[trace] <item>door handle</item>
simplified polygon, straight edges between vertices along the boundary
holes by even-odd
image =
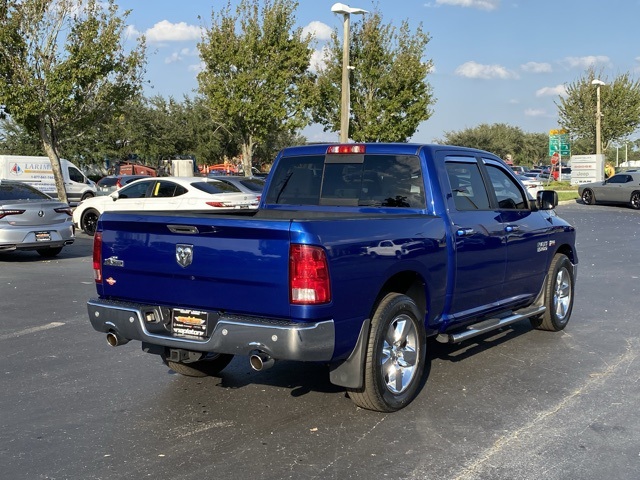
[[[473,235],[475,232],[473,228],[459,228],[456,230],[456,234],[458,237],[469,236]]]

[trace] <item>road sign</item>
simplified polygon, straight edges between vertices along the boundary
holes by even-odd
[[[549,131],[549,156],[551,156],[555,153],[558,153],[563,156],[570,156],[570,144],[569,135],[567,131],[563,129],[554,129]]]
[[[552,165],[556,165],[559,163],[560,159],[558,152],[555,152],[551,157],[551,163]]]

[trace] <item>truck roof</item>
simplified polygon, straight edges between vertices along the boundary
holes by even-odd
[[[359,145],[364,146],[365,153],[376,154],[392,154],[417,155],[420,150],[426,150],[432,153],[437,150],[446,149],[454,149],[460,151],[489,154],[491,153],[482,150],[466,147],[436,144],[414,143],[379,143],[377,142],[365,143],[356,142],[358,143],[341,144],[350,146]],[[329,148],[342,145],[338,143],[318,143],[298,146],[288,147],[282,151],[282,156],[313,155],[319,155],[326,154]]]

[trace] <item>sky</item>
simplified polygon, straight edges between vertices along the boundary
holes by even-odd
[[[421,25],[431,38],[425,49],[424,59],[433,61],[434,69],[427,77],[436,99],[431,117],[420,125],[411,141],[426,143],[442,140],[446,132],[455,132],[483,124],[505,123],[529,133],[545,133],[558,127],[557,102],[567,86],[583,76],[590,66],[602,73],[600,79],[606,82],[628,72],[635,79],[640,78],[640,34],[637,29],[640,16],[640,0],[394,0],[350,0],[342,3],[370,11],[379,10],[384,22],[398,26],[406,19],[413,28]],[[179,102],[185,95],[193,97],[197,90],[197,73],[202,69],[197,47],[204,28],[211,24],[211,13],[227,6],[227,0],[119,0],[120,7],[131,11],[127,21],[129,39],[143,33],[147,40],[148,55],[146,95],[173,96]],[[297,26],[315,34],[314,59],[319,59],[332,30],[336,29],[342,39],[342,15],[330,12],[334,1],[316,0],[300,0],[296,15]],[[302,132],[310,142],[338,140],[338,132],[324,132],[320,125],[311,125]],[[352,15],[352,22],[358,21],[360,16]],[[231,0],[232,7],[239,2]]]

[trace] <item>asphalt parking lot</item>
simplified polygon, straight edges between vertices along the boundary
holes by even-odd
[[[204,479],[209,478],[266,479],[523,479],[638,479],[640,470],[640,326],[639,213],[629,208],[571,203],[558,207],[558,213],[577,227],[580,260],[574,310],[569,326],[561,333],[540,332],[523,322],[456,346],[430,344],[430,368],[419,396],[409,407],[389,415],[357,409],[340,388],[329,384],[326,366],[281,362],[265,372],[252,372],[246,358],[236,358],[219,378],[191,379],[174,374],[154,356],[144,354],[135,342],[113,349],[89,324],[84,303],[94,294],[91,266],[91,238],[82,234],[55,259],[45,260],[30,252],[1,255],[0,259],[0,477],[13,480],[52,479]]]

